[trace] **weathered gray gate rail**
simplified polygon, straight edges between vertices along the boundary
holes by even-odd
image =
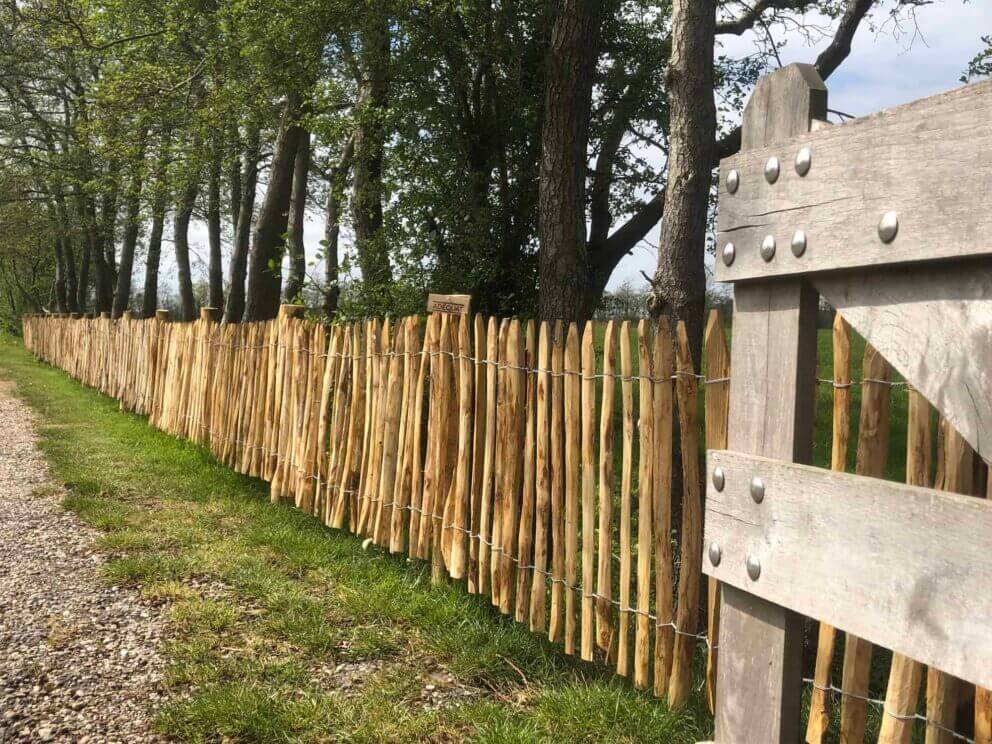
[[[929,666],[927,741],[950,741],[955,711],[947,702],[956,677],[977,686],[975,741],[990,738],[992,665],[992,506],[987,501],[792,464],[810,463],[815,379],[817,294],[822,294],[960,433],[987,462],[992,455],[992,255],[992,83],[980,83],[835,127],[826,125],[827,90],[812,66],[792,65],[761,80],[744,112],[742,152],[721,164],[717,279],[736,283],[728,450],[709,453],[704,570],[722,583],[721,656],[717,686],[716,741],[758,743],[800,741],[802,614],[849,632],[848,645],[878,643]]]

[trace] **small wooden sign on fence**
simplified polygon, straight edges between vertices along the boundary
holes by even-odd
[[[427,313],[445,313],[459,315],[467,315],[469,311],[471,296],[462,294],[454,295],[450,295],[430,293],[428,298],[427,307]]]

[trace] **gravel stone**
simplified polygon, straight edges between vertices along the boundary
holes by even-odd
[[[11,395],[12,383],[0,381],[0,598],[0,744],[25,741],[130,743],[168,741],[149,730],[149,699],[160,699],[163,662],[158,651],[165,627],[160,611],[131,588],[107,587],[100,580],[100,568],[107,559],[93,548],[97,533],[60,505],[64,493],[52,482],[36,443],[31,410]]]

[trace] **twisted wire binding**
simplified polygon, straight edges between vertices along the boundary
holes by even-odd
[[[907,721],[920,721],[927,726],[931,726],[949,735],[956,740],[971,744],[975,744],[975,740],[970,738],[931,719],[917,712],[908,715],[900,714],[891,711],[887,708],[885,700],[855,693],[837,687],[833,685],[820,685],[810,678],[803,678],[803,684],[810,686],[814,689],[831,694],[863,701],[881,710],[883,714],[898,720]]]

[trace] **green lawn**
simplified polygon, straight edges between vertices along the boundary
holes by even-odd
[[[0,376],[15,380],[17,391],[39,414],[41,444],[56,478],[69,487],[65,506],[102,531],[100,545],[111,557],[105,570],[108,583],[134,586],[163,603],[172,629],[166,645],[168,701],[156,714],[155,726],[184,740],[293,741],[482,741],[693,742],[709,737],[712,725],[698,697],[686,712],[670,713],[663,702],[634,690],[603,667],[575,661],[523,627],[498,616],[484,599],[469,595],[456,583],[431,586],[429,566],[363,548],[358,537],[326,529],[296,509],[269,504],[267,484],[238,475],[217,463],[208,451],[150,428],[143,418],[120,412],[115,401],[83,387],[58,370],[36,363],[16,341],[0,339]]]

